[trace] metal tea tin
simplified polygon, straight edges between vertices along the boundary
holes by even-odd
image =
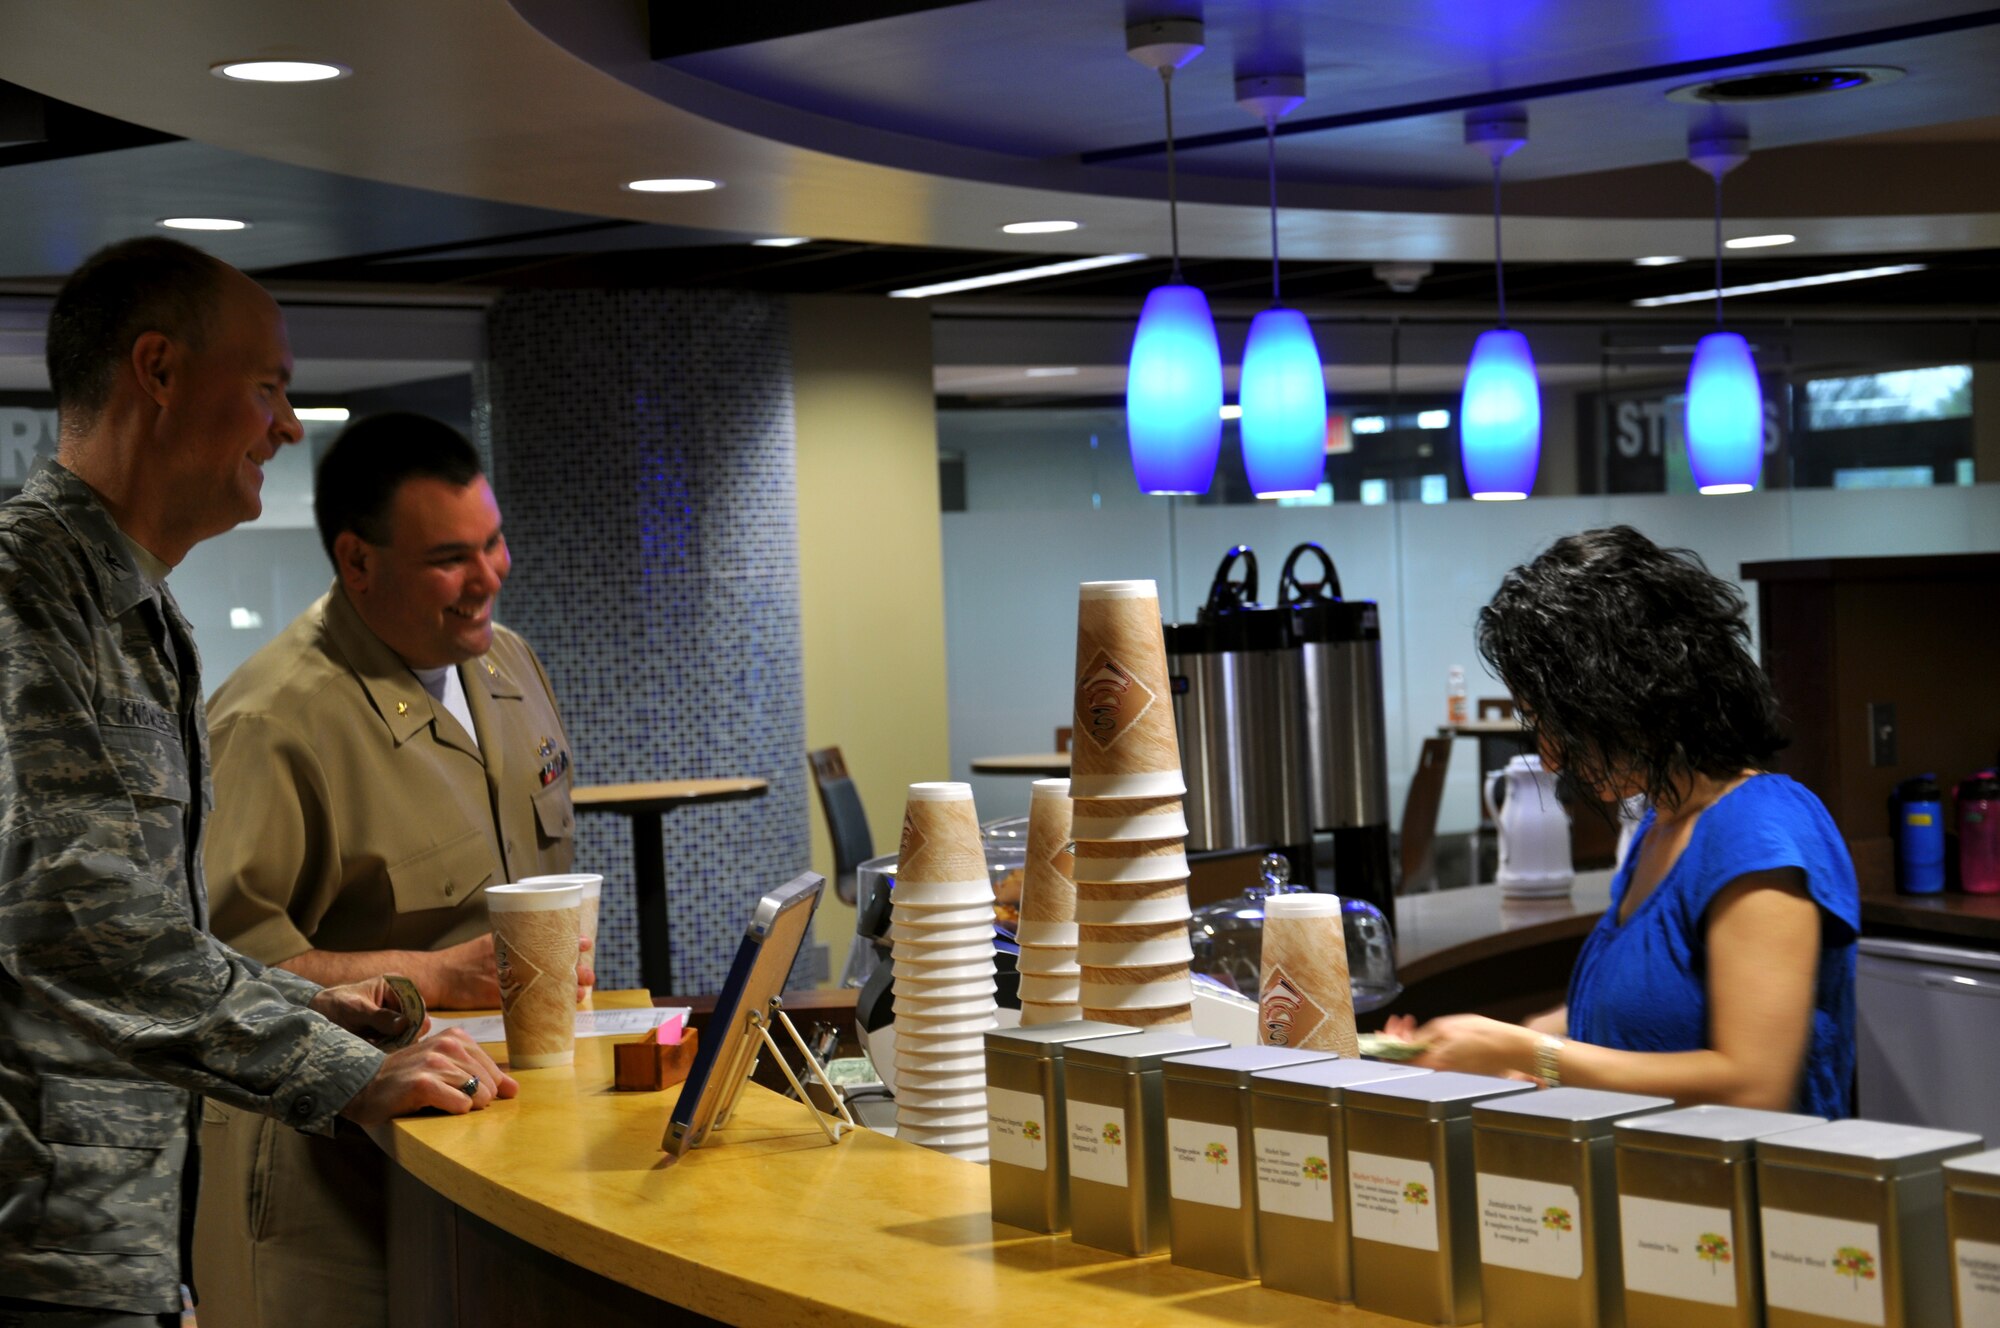
[[[1626,1328],[1756,1328],[1763,1323],[1761,1263],[1754,1157],[1760,1139],[1826,1122],[1820,1117],[1705,1104],[1646,1116],[1615,1126],[1621,1256]]]
[[[1476,1322],[1481,1314],[1478,1231],[1471,1113],[1475,1102],[1534,1090],[1524,1082],[1453,1072],[1361,1084],[1346,1090],[1347,1164],[1355,1303],[1364,1309],[1425,1323],[1454,1325]]]
[[[1478,1103],[1473,1108],[1483,1308],[1486,1328],[1618,1328],[1623,1322],[1623,1285],[1620,1273],[1613,1129],[1618,1120],[1667,1110],[1675,1104],[1668,1098],[1560,1086],[1547,1091]]]
[[[1173,1263],[1238,1278],[1258,1277],[1256,1172],[1251,1144],[1252,1116],[1251,1085],[1254,1072],[1332,1060],[1330,1053],[1266,1046],[1247,1046],[1175,1057],[1164,1063],[1164,1081],[1171,1254]]]
[[[1168,1208],[1162,1063],[1169,1057],[1225,1048],[1226,1040],[1171,1033],[1141,1032],[1128,1037],[1070,1047],[1065,1054],[1065,1115],[1067,1128],[1071,1237],[1076,1243],[1132,1256],[1154,1253],[1168,1244]]]
[[[1084,1042],[1137,1034],[1130,1026],[1094,1021],[1072,1021],[991,1031],[984,1037],[989,1119],[989,1169],[993,1220],[1037,1232],[1057,1232],[1068,1225],[1068,1183],[1064,1096],[1064,1054],[1067,1047]]]
[[[1428,1069],[1363,1060],[1334,1060],[1256,1072],[1251,1077],[1252,1147],[1257,1176],[1257,1212],[1260,1276],[1265,1286],[1330,1302],[1347,1302],[1353,1299],[1344,1099],[1347,1089],[1365,1084],[1429,1074]]]
[[[2000,1149],[1947,1161],[1942,1168],[1946,1192],[1946,1210],[1956,1327],[1969,1328],[2000,1324]]]
[[[1838,1323],[1872,1323],[1888,1328],[1945,1328],[1950,1322],[1950,1264],[1946,1250],[1943,1162],[1978,1151],[1981,1140],[1973,1134],[1846,1119],[1765,1140],[1757,1149],[1757,1180],[1760,1211],[1766,1321],[1773,1328],[1821,1328]]]

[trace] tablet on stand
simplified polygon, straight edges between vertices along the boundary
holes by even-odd
[[[769,1050],[828,1141],[837,1144],[843,1127],[856,1127],[840,1096],[782,1009],[781,992],[807,934],[825,880],[821,875],[806,873],[764,895],[756,905],[667,1128],[662,1147],[677,1156],[704,1143],[711,1130],[725,1124],[753,1070],[760,1047]],[[812,1105],[771,1034],[774,1026],[785,1029],[812,1073],[828,1089],[841,1120],[831,1123]]]

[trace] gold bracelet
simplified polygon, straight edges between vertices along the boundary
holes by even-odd
[[[1543,1033],[1538,1039],[1535,1048],[1535,1075],[1547,1088],[1559,1087],[1561,1083],[1560,1055],[1567,1042],[1563,1037]]]

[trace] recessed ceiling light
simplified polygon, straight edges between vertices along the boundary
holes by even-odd
[[[1684,257],[1678,256],[1646,256],[1633,259],[1634,265],[1644,267],[1654,267],[1672,265],[1686,261]]]
[[[211,73],[215,76],[235,81],[284,84],[326,81],[347,77],[352,71],[344,66],[327,62],[266,60],[252,61],[224,62],[211,66]]]
[[[1770,101],[1824,95],[1898,80],[1906,71],[1886,66],[1843,66],[1770,71],[1729,77],[1676,87],[1666,94],[1670,100],[1698,103],[1729,104]]]
[[[795,236],[788,237],[775,237],[760,239],[751,242],[754,247],[785,248],[797,247],[811,242],[811,237]]]
[[[1787,245],[1795,242],[1796,236],[1789,234],[1772,234],[1768,235],[1737,237],[1724,242],[1727,249],[1751,249]]]
[[[1080,229],[1080,223],[1072,220],[1040,220],[1008,223],[1000,228],[1004,233],[1018,235],[1028,235],[1062,233]]]
[[[627,190],[646,193],[687,193],[713,190],[719,187],[719,181],[697,178],[651,178],[629,181],[623,187]]]
[[[1079,374],[1079,369],[1073,366],[1063,367],[1046,366],[1048,367],[1029,367],[1024,370],[1024,375],[1029,378],[1049,378],[1075,376]]]
[[[1904,264],[1865,269],[1852,270],[1735,286],[1723,287],[1720,293],[1723,297],[1760,294],[1893,276],[1925,270],[1925,264]],[[1630,301],[1636,307],[1657,307],[1709,301],[1718,297],[1714,289],[1643,298]]]
[[[159,220],[156,225],[168,229],[190,231],[217,232],[240,231],[248,228],[249,223],[236,219],[213,217],[167,217]]]
[[[350,417],[350,410],[344,407],[304,407],[294,409],[294,414],[299,420],[309,422],[346,422]]]
[[[1097,256],[1011,270],[974,277],[890,291],[890,298],[920,298],[943,295],[1076,273],[1135,262],[1147,258],[1145,254],[1131,253]]]
[[[1220,419],[1225,420],[1239,420],[1242,415],[1242,407],[1238,404],[1225,404],[1220,409]]]

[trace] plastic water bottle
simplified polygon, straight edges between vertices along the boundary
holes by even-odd
[[[1448,724],[1455,726],[1468,723],[1468,715],[1466,675],[1463,667],[1455,665],[1449,669],[1448,676],[1447,696]]]
[[[2000,778],[1992,771],[1983,771],[1961,782],[1956,789],[1959,832],[1961,889],[1970,894],[2000,894]]]
[[[1932,894],[1942,892],[1945,882],[1945,846],[1940,789],[1934,773],[1927,773],[1899,782],[1892,795],[1896,850],[1896,888],[1906,894]]]

